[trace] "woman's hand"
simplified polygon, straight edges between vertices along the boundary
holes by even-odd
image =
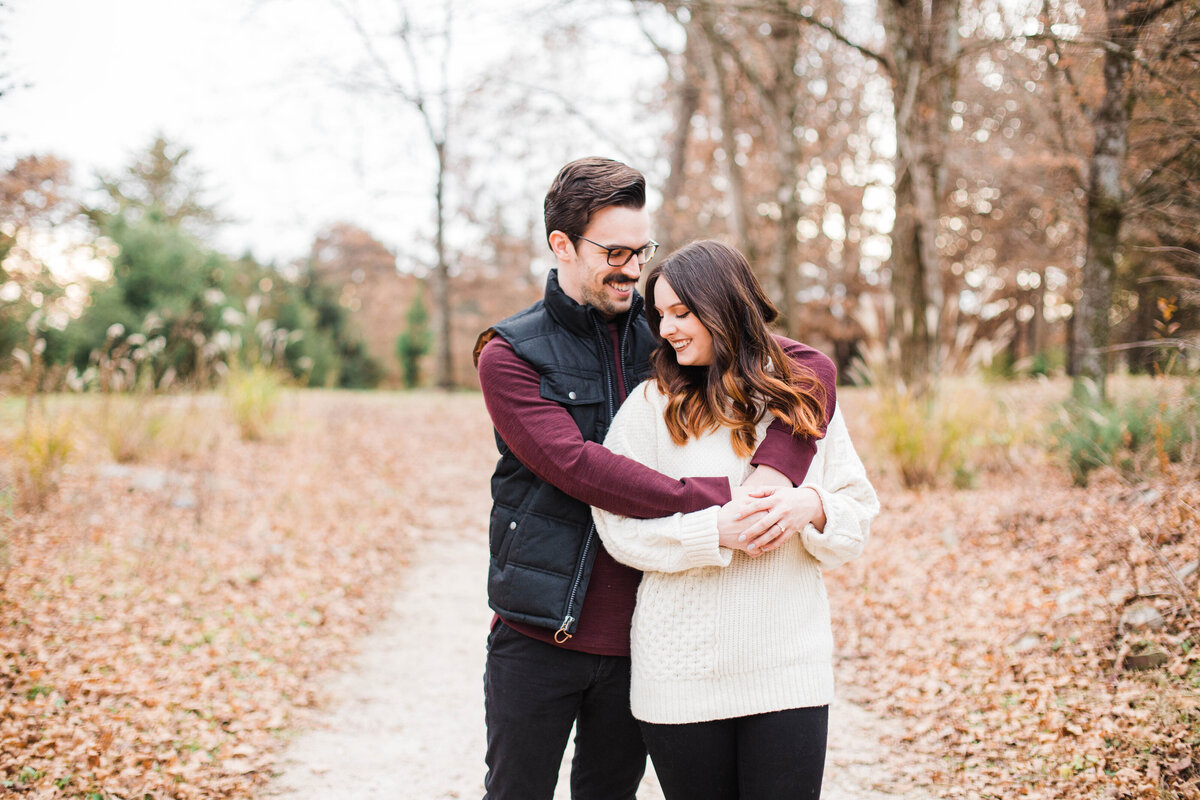
[[[805,487],[795,488],[784,474],[764,464],[756,468],[739,489],[747,491],[751,499],[741,505],[743,516],[732,521],[730,527],[748,522],[739,532],[747,546],[746,552],[756,555],[776,549],[810,523],[820,530],[824,529],[825,517],[820,498],[816,491]]]
[[[820,495],[811,487],[780,488],[765,487],[750,491],[750,501],[745,504],[746,513],[755,515],[746,519],[752,523],[743,529],[738,537],[746,542],[746,553],[759,554],[776,549],[784,544],[809,524],[813,524],[818,530],[823,529],[826,521]]]

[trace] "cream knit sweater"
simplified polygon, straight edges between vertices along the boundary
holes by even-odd
[[[878,501],[848,434],[840,410],[836,410],[803,483],[819,493],[827,520],[823,532],[810,525],[781,548],[756,558],[718,545],[717,507],[653,520],[638,520],[593,509],[597,529],[609,553],[619,561],[644,571],[638,594],[631,635],[632,674],[631,705],[635,718],[654,723],[688,723],[828,704],[833,698],[832,639],[829,608],[821,572],[859,556],[867,539],[870,521],[879,511]],[[672,441],[664,421],[665,400],[651,379],[633,390],[615,418],[604,446],[672,477],[725,475],[735,487],[750,474],[750,458],[735,455],[728,429],[720,429],[677,446]],[[760,441],[772,419],[766,414],[757,427]]]

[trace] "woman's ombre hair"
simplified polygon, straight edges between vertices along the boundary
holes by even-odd
[[[687,244],[650,269],[646,284],[646,314],[657,345],[651,357],[657,386],[668,400],[664,419],[676,445],[721,426],[729,427],[735,452],[744,457],[752,454],[756,446],[756,426],[764,408],[799,434],[820,437],[824,432],[826,391],[816,374],[793,363],[766,327],[778,317],[777,309],[767,298],[744,256],[738,250],[711,239]],[[657,281],[665,279],[683,304],[695,315],[713,337],[713,362],[706,366],[681,366],[672,347],[660,335],[661,316],[653,304]]]

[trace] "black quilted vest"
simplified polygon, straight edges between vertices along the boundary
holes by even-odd
[[[493,504],[490,520],[489,604],[503,619],[554,629],[559,639],[574,633],[599,543],[589,506],[541,480],[514,456],[497,432],[496,439],[500,457],[491,481]],[[550,272],[543,300],[495,325],[492,330],[510,344],[518,356],[533,366],[541,376],[541,396],[559,403],[568,411],[586,440],[601,442],[620,403],[607,320],[592,307],[578,304],[560,289],[556,271]],[[652,338],[642,311],[643,299],[635,291],[631,311],[618,317],[624,383],[629,390],[648,375]]]

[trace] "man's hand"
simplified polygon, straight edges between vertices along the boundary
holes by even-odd
[[[718,513],[719,546],[748,552],[748,544],[751,540],[747,534],[761,518],[764,510],[770,507],[770,502],[752,496],[748,490],[739,487],[731,490],[732,500],[721,507]],[[756,552],[749,554],[754,555],[761,554]]]

